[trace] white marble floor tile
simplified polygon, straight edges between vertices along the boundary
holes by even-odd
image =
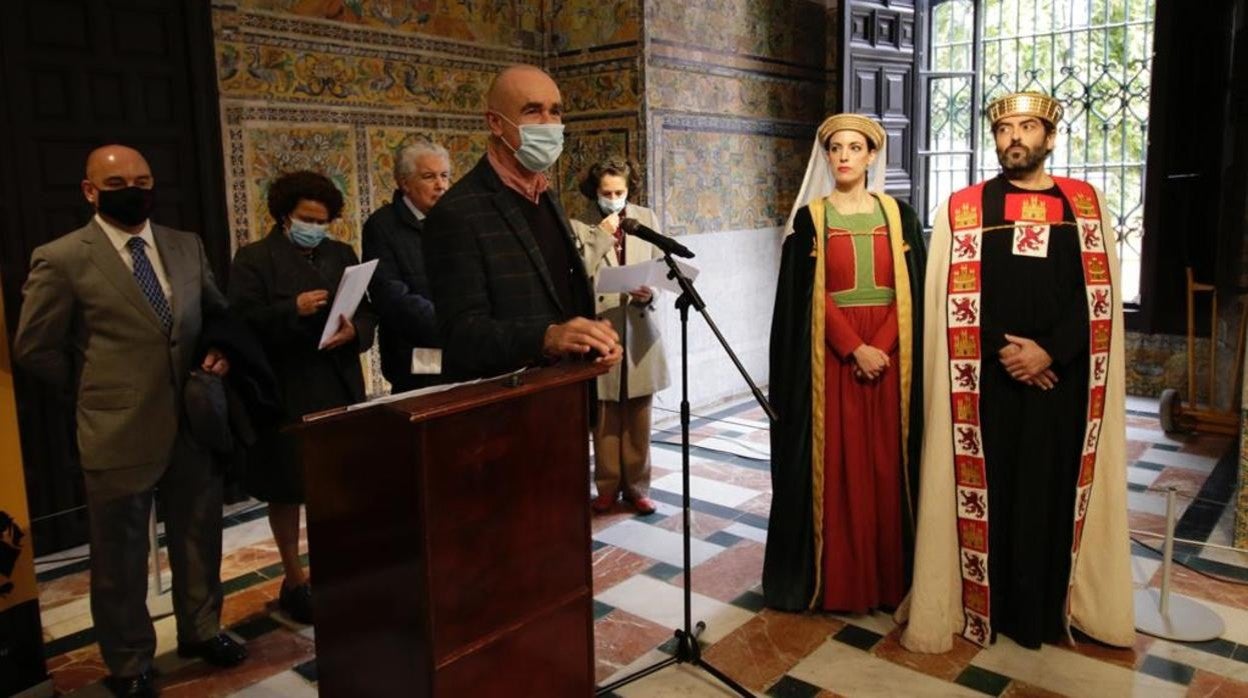
[[[644,575],[637,575],[608,589],[595,597],[599,601],[646,619],[662,627],[675,629],[683,626],[683,589]],[[708,627],[701,637],[704,643],[713,644],[751,619],[755,615],[748,611],[694,592],[691,596],[693,622],[704,621]]]
[[[1200,603],[1217,613],[1222,619],[1225,625],[1224,631],[1221,638],[1239,644],[1248,644],[1248,610],[1226,606],[1209,600],[1199,599]]]
[[[651,448],[651,461],[653,466],[666,469],[679,471],[682,467],[682,455],[679,451],[674,451],[664,448]],[[698,463],[700,459],[691,456],[691,463]]]
[[[1150,397],[1133,396],[1127,395],[1125,403],[1126,409],[1133,411],[1148,412],[1156,415],[1159,411],[1159,404],[1160,402],[1158,398]]]
[[[765,442],[756,442],[737,437],[709,436],[700,439],[696,445],[701,448],[747,458],[770,459],[770,445]],[[679,444],[681,437],[677,434],[660,437],[664,443]]]
[[[1129,483],[1147,486],[1151,485],[1161,473],[1158,471],[1145,468],[1128,466],[1127,471],[1127,479]]]
[[[835,640],[829,640],[787,672],[793,677],[844,696],[905,696],[909,698],[939,698],[964,696],[968,698],[981,695],[973,690],[929,676],[877,657]]]
[[[292,670],[288,670],[275,675],[232,694],[238,698],[315,698],[318,694],[317,687]]]
[[[872,631],[881,635],[887,635],[897,626],[890,614],[879,611],[875,611],[869,614],[861,615],[837,614],[829,614],[833,617],[843,621]]]
[[[687,665],[673,665],[619,689],[613,690],[613,694],[626,698],[720,698],[738,696],[736,692],[731,690],[706,671]]]
[[[660,561],[677,566],[683,566],[683,546],[681,534],[631,519],[627,519],[594,534],[594,539]],[[721,546],[694,538],[690,542],[691,565],[695,567],[723,550]]]
[[[1161,561],[1147,557],[1133,555],[1131,561],[1133,584],[1137,587],[1142,588],[1147,586],[1157,571],[1161,566]],[[1145,541],[1151,543],[1154,541]]]
[[[1006,637],[999,637],[994,645],[978,653],[972,661],[973,665],[1067,696],[1098,698],[1117,696],[1180,697],[1186,695],[1186,687],[1057,647],[1045,645],[1039,650],[1030,650],[1021,647]]]
[[[1141,456],[1141,460],[1152,463],[1189,469],[1207,473],[1212,471],[1217,462],[1216,458],[1194,454],[1150,448]]]
[[[747,525],[739,522],[735,522],[722,529],[726,532],[739,537],[765,544],[767,539],[767,531],[756,527]]]
[[[1184,443],[1167,435],[1162,429],[1151,429],[1140,427],[1126,426],[1126,436],[1128,440],[1148,442],[1154,444],[1162,444],[1180,446]]]
[[[41,610],[40,615],[45,634],[53,627],[70,620],[86,617],[88,625],[90,624],[90,604],[88,596],[83,596],[49,609]],[[59,637],[70,633],[54,634],[50,637]]]
[[[629,664],[621,668],[613,674],[598,682],[597,686],[602,687],[628,676],[637,671],[649,667],[658,662],[665,659],[670,656],[656,649],[651,649],[639,657]]]
[[[1134,492],[1128,491],[1127,495],[1128,509],[1132,511],[1138,511],[1153,514],[1164,517],[1166,512],[1166,499],[1162,494],[1151,492]],[[1181,499],[1179,504],[1181,507]]]
[[[1184,664],[1242,682],[1248,682],[1248,663],[1213,654],[1166,640],[1158,639],[1149,648],[1149,655],[1160,657]]]
[[[656,500],[652,500],[654,503],[656,511],[660,516],[670,516],[679,514],[683,511],[681,507]]]
[[[45,642],[65,637],[93,626],[93,619],[89,611],[82,614],[69,616],[55,622],[43,621],[42,631]]]
[[[691,498],[734,508],[760,494],[757,490],[751,489],[698,476],[692,475],[690,479],[690,494]],[[659,489],[678,494],[683,493],[682,477],[680,473],[672,473],[652,482],[652,488]]]

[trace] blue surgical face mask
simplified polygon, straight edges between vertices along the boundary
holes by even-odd
[[[504,143],[512,150],[520,164],[526,169],[534,173],[546,171],[556,162],[562,151],[564,142],[564,124],[528,124],[518,125],[496,111],[496,115],[519,130],[520,144],[518,148],[514,148],[503,139]]]
[[[602,196],[599,196],[597,200],[600,209],[604,215],[609,215],[618,213],[624,209],[626,204],[626,195],[615,199]]]
[[[328,224],[310,223],[292,218],[290,222],[289,231],[290,240],[297,246],[306,249],[314,249],[325,240],[328,235]]]

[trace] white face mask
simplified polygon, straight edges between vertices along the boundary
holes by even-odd
[[[502,140],[512,150],[520,164],[531,172],[544,172],[552,166],[561,154],[564,142],[564,124],[531,124],[517,125],[499,112],[494,112],[497,116],[518,129],[520,134],[520,147],[514,148],[502,138]]]
[[[606,215],[618,213],[624,209],[626,204],[626,195],[616,199],[600,196],[597,200],[600,210]]]

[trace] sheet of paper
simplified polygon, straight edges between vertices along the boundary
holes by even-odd
[[[341,315],[352,319],[367,290],[369,283],[379,260],[372,260],[361,264],[350,266],[345,269],[334,298],[318,347],[323,348],[339,328]]]
[[[381,396],[347,406],[344,411],[353,411],[370,407],[375,405],[388,403],[414,397],[438,393],[465,385],[471,385],[491,381],[521,373],[528,369],[524,368],[494,376],[455,383],[441,384],[399,393]],[[329,412],[316,415],[311,419],[304,417],[303,422],[312,421],[334,413]]]
[[[648,260],[648,261],[630,265],[601,268],[597,276],[596,291],[602,293],[626,293],[642,286],[646,286],[680,293],[679,286],[674,279],[668,279],[669,268],[663,260]],[[678,260],[677,264],[684,274],[692,280],[698,275],[699,270],[690,264]]]

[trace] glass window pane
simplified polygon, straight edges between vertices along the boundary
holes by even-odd
[[[1155,0],[1088,0],[1073,2],[1030,2],[1022,0],[982,0],[983,34],[979,75],[983,104],[968,105],[970,90],[966,80],[932,79],[928,89],[929,109],[928,149],[937,152],[926,160],[925,176],[928,217],[954,189],[964,185],[969,158],[939,152],[974,147],[979,164],[976,182],[996,175],[998,166],[992,134],[984,127],[979,144],[969,144],[970,118],[981,118],[983,106],[1004,93],[1032,89],[1052,94],[1064,103],[1065,112],[1048,168],[1053,174],[1084,178],[1100,188],[1112,214],[1123,271],[1123,298],[1129,302],[1138,299],[1143,206]],[[932,70],[953,70],[970,64],[974,3],[970,0],[950,0],[933,8],[931,40]]]

